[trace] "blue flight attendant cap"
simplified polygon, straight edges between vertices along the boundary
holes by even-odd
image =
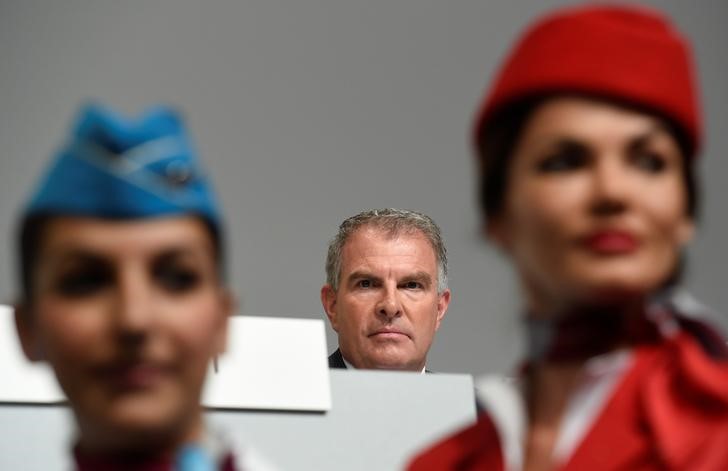
[[[98,104],[90,104],[83,107],[78,114],[72,135],[56,156],[46,175],[41,181],[22,216],[47,215],[66,215],[121,219],[143,218],[187,214],[196,214],[204,218],[220,233],[222,222],[212,189],[199,164],[197,156],[179,113],[169,107],[157,106],[148,109],[136,119],[127,119]]]

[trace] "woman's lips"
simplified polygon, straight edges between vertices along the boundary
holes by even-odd
[[[128,389],[144,389],[152,387],[165,377],[170,370],[164,365],[152,362],[145,362],[126,362],[111,364],[100,367],[96,370],[98,377],[103,381],[115,388],[127,390]]]
[[[636,237],[629,232],[617,230],[605,230],[595,232],[587,236],[582,239],[584,245],[591,251],[600,254],[628,254],[633,252],[638,249],[639,243]]]

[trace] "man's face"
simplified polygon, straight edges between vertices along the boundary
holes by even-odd
[[[365,226],[356,231],[344,245],[338,291],[327,285],[322,288],[321,297],[332,327],[338,334],[340,349],[345,359],[357,368],[370,369],[394,369],[419,371],[424,368],[428,351],[447,309],[450,298],[450,290],[438,294],[438,274],[436,256],[431,245],[422,233],[402,234],[392,238],[377,228]]]

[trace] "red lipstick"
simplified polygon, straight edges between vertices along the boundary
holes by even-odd
[[[583,239],[585,247],[592,251],[601,254],[628,254],[638,249],[639,243],[638,241],[630,232],[615,230],[606,230],[593,233]]]

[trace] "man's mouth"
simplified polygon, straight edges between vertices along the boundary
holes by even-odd
[[[401,330],[397,329],[387,328],[382,329],[378,329],[373,333],[368,336],[371,338],[375,338],[385,340],[387,339],[392,340],[400,340],[404,338],[409,338],[410,336]]]

